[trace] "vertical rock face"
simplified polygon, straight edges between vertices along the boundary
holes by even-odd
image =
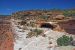
[[[4,21],[3,19],[2,23],[0,20],[1,24],[0,22],[0,50],[14,50],[13,45],[14,47],[13,42],[13,34],[10,26],[10,22]]]
[[[67,21],[58,23],[57,27],[53,30],[60,31],[64,31],[70,34],[75,34],[75,20],[71,20]]]
[[[62,29],[63,27],[65,31],[70,34],[75,34],[75,20],[68,20],[70,21],[59,23],[59,24]]]
[[[61,25],[56,25],[58,26],[53,29],[55,31],[64,32],[65,30],[64,29],[59,26]]]

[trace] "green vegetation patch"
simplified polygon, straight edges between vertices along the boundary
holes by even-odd
[[[27,38],[31,38],[32,36],[36,36],[37,38],[37,36],[42,34],[43,30],[35,29],[33,30],[27,34]]]
[[[57,44],[60,46],[66,46],[70,45],[70,44],[73,39],[74,38],[64,35],[63,36],[57,39]]]

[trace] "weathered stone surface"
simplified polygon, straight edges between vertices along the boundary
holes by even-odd
[[[13,34],[11,29],[9,21],[8,22],[3,20],[4,21],[0,23],[0,50],[14,50],[14,47],[13,49],[14,46],[13,41],[14,37],[13,39]]]
[[[55,31],[64,32],[65,30],[58,25],[56,25],[58,26],[53,29]]]
[[[54,30],[59,31],[64,31],[70,34],[75,34],[75,20],[68,20],[70,21],[60,22],[59,22],[57,26]]]
[[[63,20],[65,16],[63,15],[56,15],[58,16],[54,17],[54,19],[59,20]]]

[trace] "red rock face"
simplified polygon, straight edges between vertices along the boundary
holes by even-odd
[[[64,29],[67,33],[71,34],[75,34],[75,20],[70,20],[68,21],[59,23],[59,26]]]
[[[0,22],[0,50],[14,50],[13,45],[14,47],[13,42],[13,34],[11,30],[10,24],[6,24],[2,23],[2,25]]]

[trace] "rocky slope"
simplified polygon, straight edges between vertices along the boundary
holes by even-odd
[[[40,23],[40,24],[44,22],[50,22],[51,20],[52,22],[59,22],[57,23],[57,27],[54,30],[57,30],[57,31],[64,31],[71,34],[75,34],[74,29],[75,29],[74,25],[75,25],[74,20],[75,20],[75,17],[74,18],[75,10],[29,10],[29,11],[20,11],[12,14],[12,18],[14,18],[14,19],[20,19],[20,20],[24,20],[24,21],[28,22],[29,20],[31,23],[34,23],[34,26],[35,24],[37,25],[40,25],[35,23]],[[70,30],[69,32],[68,30]],[[31,21],[32,21],[32,22]],[[35,21],[35,22],[34,21]],[[72,26],[72,27],[71,27]],[[72,32],[72,33],[71,33]]]
[[[13,33],[11,27],[11,23],[9,22],[10,20],[5,20],[6,19],[4,18],[8,19],[8,18],[5,17],[5,18],[4,17],[2,18],[0,18],[1,19],[0,22],[0,50],[13,50],[14,49],[13,46],[14,48],[13,40],[14,42]],[[3,20],[3,19],[4,19],[4,20]]]

